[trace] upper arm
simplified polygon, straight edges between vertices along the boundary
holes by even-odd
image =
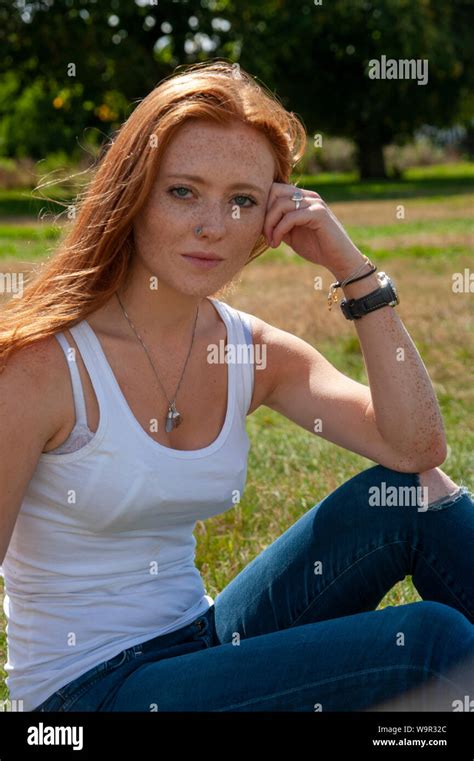
[[[376,424],[372,402],[370,387],[353,380],[339,371],[315,348],[299,337],[259,321],[262,338],[267,348],[268,375],[266,397],[262,403],[283,415],[306,430],[342,447],[390,468],[400,471],[411,472],[416,469],[408,459],[391,448],[382,437]]]
[[[57,364],[56,338],[49,337],[12,353],[0,378],[0,564],[2,563],[7,550],[21,504],[29,482],[35,470],[42,451],[46,443],[60,427],[59,410],[54,398],[54,384],[48,379],[54,376],[54,369]]]

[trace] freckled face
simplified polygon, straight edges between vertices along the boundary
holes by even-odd
[[[134,221],[134,230],[137,252],[143,266],[174,289],[189,295],[209,295],[231,280],[243,267],[263,229],[267,201],[273,181],[275,166],[273,155],[266,137],[253,128],[239,123],[231,126],[217,125],[209,121],[192,119],[179,128],[164,152],[156,180],[146,204]],[[198,267],[180,255],[195,251],[213,252],[223,260],[209,269]],[[200,224],[204,229],[200,237],[196,236],[195,229]],[[201,179],[190,179],[189,174]]]

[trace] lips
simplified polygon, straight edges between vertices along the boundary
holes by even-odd
[[[214,260],[221,261],[222,258],[213,253],[203,252],[189,252],[181,255],[186,256],[206,260]]]
[[[208,270],[217,267],[223,260],[214,256],[214,254],[212,259],[208,253],[205,257],[201,252],[199,255],[189,254],[183,254],[182,256],[183,260],[193,267],[199,269],[204,270]]]

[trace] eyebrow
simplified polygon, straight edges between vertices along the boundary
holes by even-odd
[[[167,174],[164,178],[176,178],[187,179],[204,185],[208,185],[205,179],[201,177],[196,175],[180,174]],[[248,182],[242,181],[243,182],[238,182],[228,185],[229,190],[237,188],[247,187],[263,193],[265,192],[263,188]]]

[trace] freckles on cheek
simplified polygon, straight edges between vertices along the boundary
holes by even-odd
[[[257,239],[263,235],[264,216],[262,214],[262,217],[252,225],[249,229],[249,236],[251,241],[253,245],[257,240]]]
[[[243,249],[246,249],[253,244],[259,233],[259,227],[253,223],[253,224],[240,220],[232,220],[233,224],[229,226],[228,231],[229,238],[233,240],[238,245]]]
[[[170,212],[171,206],[170,199],[162,196],[158,195],[151,199],[147,209],[147,216],[149,219],[153,219],[157,216],[165,214]]]
[[[260,236],[263,232],[263,228],[265,217],[264,210],[260,213],[256,213],[246,216],[242,213],[240,219],[231,220],[236,226],[236,232],[242,239],[249,240],[254,240]]]
[[[144,229],[155,231],[158,229],[163,232],[168,228],[175,226],[178,220],[167,199],[159,199],[161,200],[156,200],[147,207],[140,220],[140,225],[142,225]]]

